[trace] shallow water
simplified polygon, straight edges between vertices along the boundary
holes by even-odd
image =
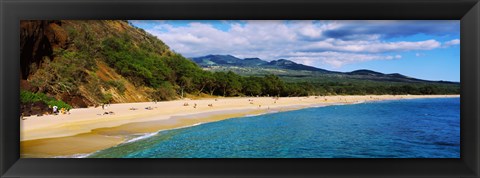
[[[342,105],[312,108],[231,119],[198,125],[191,127],[165,131],[111,148],[94,153],[88,157],[131,158],[460,158],[460,98],[435,98],[433,99],[413,99],[373,102],[349,105]]]

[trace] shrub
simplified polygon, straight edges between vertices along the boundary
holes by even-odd
[[[155,100],[170,100],[175,99],[176,93],[176,92],[174,88],[170,82],[164,82],[150,95],[152,95],[151,97]]]
[[[21,103],[31,103],[40,101],[50,106],[56,106],[60,108],[64,108],[68,110],[73,108],[73,107],[60,100],[54,99],[56,98],[50,97],[48,96],[43,93],[35,93],[23,90],[21,90],[20,93],[20,99]]]
[[[124,93],[126,89],[123,81],[121,80],[110,80],[105,83],[108,85],[108,86],[116,88],[119,92],[123,94]]]
[[[103,103],[110,103],[112,101],[113,97],[113,95],[109,93],[105,94],[103,94],[102,104]]]

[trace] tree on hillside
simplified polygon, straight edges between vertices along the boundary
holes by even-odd
[[[243,81],[242,87],[243,86],[242,92],[246,95],[254,96],[261,95],[262,95],[262,91],[261,78],[257,77],[249,76],[251,77],[246,78]]]
[[[184,93],[185,89],[189,88],[190,86],[191,88],[192,83],[192,79],[184,76],[182,76],[181,78],[180,76],[179,83],[181,95],[181,98],[184,98]]]
[[[281,92],[284,88],[285,83],[277,76],[272,74],[271,74],[264,76],[265,86],[265,93],[267,93],[271,96],[280,96]]]
[[[215,72],[214,75],[216,82],[219,88],[220,89],[221,89],[223,97],[224,96],[226,96],[227,88],[229,83],[228,82],[228,78],[226,73],[224,72]]]
[[[207,71],[202,71],[197,74],[197,77],[193,78],[196,80],[194,82],[198,90],[198,94],[202,93],[202,92],[208,88],[211,89],[213,89],[212,85],[213,86],[215,85],[215,81],[214,77],[212,73]],[[213,91],[211,90],[210,90],[212,95]]]
[[[229,96],[235,96],[240,94],[241,92],[242,86],[242,82],[241,84],[242,77],[236,74],[231,71],[230,70],[227,74],[227,80],[228,84],[227,91]]]

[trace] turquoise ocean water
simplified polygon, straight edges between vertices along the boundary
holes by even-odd
[[[147,137],[94,153],[88,157],[129,158],[460,158],[460,98],[435,98],[433,99],[415,99],[372,102],[357,104],[320,107],[231,119],[184,128],[160,132],[156,134],[151,134]]]

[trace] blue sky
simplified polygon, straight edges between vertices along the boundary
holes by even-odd
[[[156,36],[167,44],[174,51],[188,57],[196,57],[211,54],[227,54],[242,58],[257,57],[267,61],[282,59],[286,59],[324,69],[345,72],[361,69],[367,69],[385,73],[399,73],[412,77],[430,80],[460,81],[460,22],[456,20],[443,20],[394,21],[376,20],[364,21],[354,20],[348,21],[344,20],[338,21],[331,20],[325,21],[257,21],[193,20],[153,20],[145,21],[131,20],[133,24]]]

